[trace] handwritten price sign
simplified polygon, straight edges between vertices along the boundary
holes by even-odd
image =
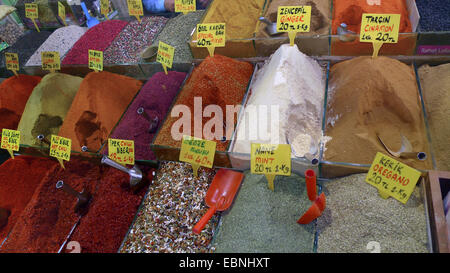
[[[420,177],[421,173],[418,171],[404,164],[381,153],[378,152],[371,166],[366,178],[366,182],[376,187],[379,191],[381,196],[384,198],[391,196],[404,204],[406,204],[416,185]]]
[[[203,166],[208,168],[212,168],[214,160],[216,145],[215,141],[210,141],[184,135],[183,138],[179,159],[180,161],[189,163],[193,166],[194,175],[197,176],[197,171],[200,166]]]
[[[60,70],[60,59],[59,52],[54,51],[52,52],[41,52],[42,69],[44,70],[48,70],[52,72],[56,70]]]
[[[261,144],[251,143],[251,173],[256,174],[263,174],[267,177],[269,184],[269,189],[274,190],[273,182],[276,175],[291,176],[291,146],[287,144]]]
[[[93,50],[89,50],[88,54],[89,58],[88,62],[89,64],[89,68],[94,70],[97,71],[103,71],[103,52],[101,51]]]
[[[164,68],[166,74],[168,74],[167,71],[167,67],[172,68],[173,61],[175,48],[165,43],[160,41],[159,44],[156,61],[162,64]]]
[[[109,0],[101,0],[100,4],[101,8],[101,14],[103,14],[107,19],[108,17],[108,16],[110,9],[110,5]]]
[[[398,43],[400,20],[401,14],[363,14],[362,17],[360,35],[360,42],[369,42],[392,43]]]
[[[280,32],[287,32],[291,31],[298,32],[310,32],[311,10],[311,6],[278,6],[277,25],[277,30]]]
[[[16,53],[5,53],[6,63],[6,67],[7,69],[12,71],[15,72],[19,71],[19,63],[18,54]]]
[[[59,1],[58,4],[58,14],[59,16],[62,20],[65,25],[67,25],[65,21],[66,20],[66,16],[65,7],[63,3]]]
[[[6,129],[2,129],[1,144],[0,148],[8,150],[8,151],[13,159],[14,158],[13,151],[19,151],[20,143],[20,131]]]
[[[194,0],[175,0],[175,12],[181,12],[185,14],[191,12],[196,11],[196,1]]]
[[[71,149],[71,139],[65,138],[60,136],[52,135],[51,136],[50,153],[48,154],[52,157],[56,157],[64,169],[63,160],[68,161],[70,161]]]
[[[197,47],[205,47],[208,49],[210,56],[213,56],[215,47],[224,47],[226,42],[226,37],[225,35],[226,31],[226,27],[225,23],[216,23],[212,24],[197,24]]]
[[[127,0],[129,13],[130,16],[137,16],[135,17],[143,16],[144,14],[143,10],[142,1],[140,0]]]
[[[38,5],[33,3],[26,3],[25,6],[26,17],[30,19],[37,19],[38,17]]]
[[[112,139],[108,139],[108,152],[109,156],[108,157],[112,160],[116,161],[118,163],[123,164],[134,165],[135,163],[135,156],[134,141],[130,140]]]

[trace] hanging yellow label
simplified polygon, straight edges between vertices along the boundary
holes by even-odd
[[[381,196],[386,197],[391,196],[404,204],[406,204],[416,185],[421,175],[420,172],[398,161],[379,152],[378,152],[370,168],[366,178],[366,182],[376,187],[379,191]]]
[[[103,52],[101,51],[93,50],[89,50],[88,53],[88,58],[89,68],[95,70],[96,72],[101,71],[103,71]]]
[[[197,176],[197,171],[200,166],[211,168],[213,166],[216,147],[216,142],[202,139],[184,135],[183,137],[179,159],[180,161],[190,163],[192,166],[194,171],[194,175]]]
[[[53,72],[57,70],[60,70],[60,59],[59,52],[55,51],[51,51],[53,52],[41,52],[42,69],[45,70],[47,70]]]
[[[118,163],[123,164],[134,165],[135,163],[135,156],[134,141],[130,140],[112,139],[108,139],[108,157],[112,160],[116,161]]]
[[[190,12],[196,11],[196,1],[194,0],[175,0],[175,12],[181,12],[185,14],[186,14]]]

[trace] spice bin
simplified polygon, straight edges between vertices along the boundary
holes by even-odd
[[[340,177],[352,174],[365,172],[369,169],[371,162],[339,162],[327,159],[324,148],[324,153],[320,162],[321,173],[321,177],[329,178]],[[422,95],[422,91],[420,87],[419,80],[416,74],[414,74],[415,82],[418,92],[418,101],[420,108],[422,123],[424,124],[417,124],[424,127],[423,135],[425,139],[423,139],[427,156],[426,160],[424,162],[429,165],[429,169],[433,167],[433,159],[434,157],[431,148],[428,129],[428,123],[424,111],[424,104]],[[328,112],[330,100],[330,93],[332,88],[330,85],[330,79],[331,75],[328,76],[327,91],[327,100],[328,102],[324,110],[324,135],[327,136],[327,125],[331,119]],[[406,56],[402,57],[397,56],[389,58],[397,60],[411,67],[411,73],[414,73],[414,62],[416,61],[416,57],[410,57]],[[330,70],[332,66],[345,60],[351,60],[357,57],[331,57]],[[422,171],[426,171],[427,167],[421,167]],[[387,150],[381,150],[381,152],[388,154]]]
[[[444,210],[443,200],[450,190],[450,172],[434,171],[429,171],[425,181],[429,214],[430,219],[433,248],[434,252],[443,253],[450,253],[450,236],[448,233],[450,229],[447,225],[450,224],[446,219],[446,216]]]

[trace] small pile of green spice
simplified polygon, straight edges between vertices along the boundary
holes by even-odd
[[[327,197],[327,206],[321,217],[317,221],[317,227],[319,232],[318,243],[318,252],[325,253],[366,253],[374,251],[373,245],[379,244],[381,253],[421,253],[428,252],[427,247],[428,242],[425,211],[420,186],[417,187],[405,205],[392,198],[384,199],[380,197],[376,188],[365,182],[366,174],[359,174],[323,183],[323,190]]]
[[[196,27],[203,15],[205,11],[198,11],[194,12],[191,12],[185,15],[181,14],[174,18],[170,19],[164,28],[157,37],[152,46],[158,46],[160,40],[161,41],[174,47],[175,48],[174,63],[188,63],[193,59],[192,54],[190,48],[188,44],[192,32]]]

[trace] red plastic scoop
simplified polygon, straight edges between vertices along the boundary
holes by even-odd
[[[305,173],[307,193],[310,201],[313,202],[311,206],[297,222],[297,223],[302,224],[307,224],[311,223],[314,219],[318,218],[326,208],[326,198],[324,193],[322,193],[317,197],[316,180],[316,175],[314,171],[309,169]]]
[[[235,196],[244,177],[243,173],[225,169],[220,169],[216,174],[208,190],[205,198],[206,204],[210,207],[207,212],[194,227],[192,231],[198,235],[209,221],[216,211],[222,211],[227,210],[233,201]]]

